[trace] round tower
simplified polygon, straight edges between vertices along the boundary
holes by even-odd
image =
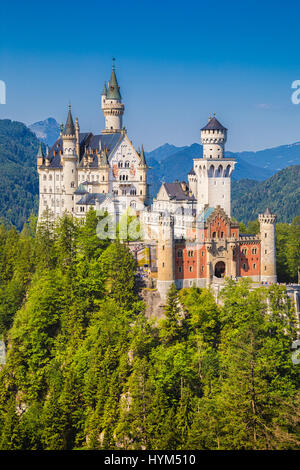
[[[227,129],[214,117],[211,119],[209,116],[209,121],[207,125],[201,129],[201,139],[203,147],[203,159],[220,159],[224,158],[225,144],[227,140]]]
[[[201,129],[201,139],[203,146],[203,159],[194,159],[194,169],[195,175],[192,176],[196,183],[194,191],[196,194],[197,200],[198,212],[202,211],[205,205],[214,208],[218,206],[222,207],[230,218],[231,212],[231,176],[235,163],[234,158],[225,158],[225,145],[227,138],[227,129],[214,117],[208,121],[206,126]]]
[[[108,149],[105,146],[102,150],[101,144],[101,140],[99,139],[98,161],[99,175],[99,192],[102,193],[108,193],[109,191],[109,164],[107,156]]]
[[[268,207],[264,214],[259,214],[260,231],[261,247],[261,264],[260,268],[261,278],[261,282],[268,282],[273,283],[277,282],[276,269],[276,239],[275,224],[277,216],[274,213],[273,215]]]
[[[105,130],[101,131],[104,133],[110,133],[121,132],[122,128],[122,119],[124,112],[124,105],[121,100],[120,88],[117,81],[114,64],[113,64],[111,77],[107,88],[105,83],[104,88],[101,97],[101,105],[105,118]]]
[[[68,212],[73,213],[74,209],[74,192],[77,187],[77,162],[78,160],[76,150],[76,141],[77,143],[76,135],[77,131],[75,128],[72,116],[71,109],[71,105],[69,105],[69,109],[66,123],[63,131],[61,135],[63,143],[63,152],[62,156],[61,161],[63,167],[63,171],[64,193],[63,192],[64,200],[64,207]]]
[[[157,283],[157,288],[160,294],[162,301],[164,302],[166,301],[167,293],[171,285],[175,282],[174,259],[174,222],[172,217],[168,216],[161,216],[159,220],[159,225],[157,247],[157,268],[158,272]]]
[[[146,162],[144,150],[144,149],[142,144],[141,150],[142,151],[138,152],[140,159],[139,169],[138,174],[139,174],[138,191],[139,198],[144,205],[148,202],[147,179],[147,173],[148,167]]]

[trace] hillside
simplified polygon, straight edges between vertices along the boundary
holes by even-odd
[[[0,120],[0,163],[1,167],[0,188],[0,218],[5,218],[14,224],[18,229],[22,229],[23,225],[33,210],[37,211],[38,197],[38,180],[35,166],[36,162],[35,156],[38,148],[38,140],[34,134],[22,123],[9,120]]]
[[[270,209],[278,215],[278,222],[290,222],[295,217],[300,215],[300,165],[296,166],[291,166],[280,171],[265,181],[261,182],[245,179],[232,182],[232,213],[238,220],[246,223],[250,220],[255,220],[259,212],[262,212],[266,207],[270,207]]]
[[[222,302],[217,303],[212,291],[194,287],[177,291],[174,284],[170,288],[163,318],[147,317],[141,291],[137,287],[135,260],[126,243],[98,239],[96,232],[99,220],[92,210],[81,224],[69,216],[63,217],[54,229],[49,219],[43,220],[33,238],[30,228],[19,233],[0,227],[0,337],[4,342],[6,352],[0,367],[0,451],[82,450],[142,451],[178,450],[180,455],[184,449],[219,450],[300,450],[299,429],[300,421],[299,366],[292,362],[291,346],[296,334],[295,315],[284,285],[275,285],[252,289],[248,279],[228,280],[222,292]]]

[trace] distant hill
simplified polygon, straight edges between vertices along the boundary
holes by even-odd
[[[159,162],[164,160],[171,155],[180,151],[184,150],[188,148],[188,146],[181,147],[177,147],[173,145],[167,143],[163,145],[146,154],[147,155],[151,158],[155,159]]]
[[[266,207],[270,207],[270,209],[278,215],[277,222],[291,222],[293,218],[300,215],[300,165],[295,166],[291,166],[280,171],[265,181],[261,182],[246,179],[232,182],[232,214],[237,220],[246,223],[251,220],[255,220],[258,214],[265,210]]]
[[[258,151],[256,152],[247,152],[247,151],[238,153],[238,158],[248,163],[256,165],[272,171],[274,173],[288,166],[296,165],[300,165],[300,142],[295,142],[295,143],[272,148]]]
[[[37,138],[47,145],[52,146],[59,136],[60,131],[60,127],[56,120],[50,117],[50,118],[32,124],[28,126],[31,131],[35,134]]]
[[[9,120],[0,120],[0,218],[5,218],[14,224],[18,229],[22,229],[23,225],[33,210],[37,211],[38,203],[38,179],[36,169],[36,155],[39,143],[37,137],[22,123]]]

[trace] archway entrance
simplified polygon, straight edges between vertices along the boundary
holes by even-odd
[[[215,271],[214,273],[215,277],[219,278],[223,278],[225,274],[225,263],[222,261],[220,261],[216,263],[215,267]]]

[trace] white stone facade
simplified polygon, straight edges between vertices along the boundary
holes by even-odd
[[[37,165],[39,176],[39,221],[47,207],[53,214],[54,218],[61,217],[65,211],[79,217],[83,216],[91,207],[100,209],[101,204],[104,199],[99,195],[110,194],[119,216],[130,207],[138,211],[142,211],[147,201],[147,166],[143,149],[137,152],[122,126],[122,117],[124,110],[115,74],[114,67],[108,90],[102,93],[102,108],[105,118],[106,128],[99,136],[88,133],[79,134],[78,118],[74,126],[70,106],[65,128],[61,131],[61,135],[45,157],[40,146],[37,158]],[[110,93],[113,98],[108,98]]]

